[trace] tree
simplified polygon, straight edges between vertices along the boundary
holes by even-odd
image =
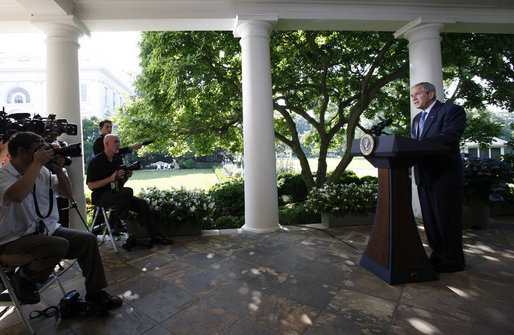
[[[464,141],[474,142],[479,144],[480,148],[487,148],[493,141],[495,137],[500,137],[505,126],[494,119],[494,116],[490,112],[486,111],[475,110],[474,112],[467,112],[466,128],[461,140]]]
[[[407,40],[393,38],[392,33],[380,32],[273,31],[270,45],[276,139],[289,146],[300,161],[303,180],[309,188],[338,180],[351,161],[350,146],[357,133],[364,130],[365,120],[393,118],[396,133],[406,134],[410,125]],[[242,107],[240,47],[237,40],[229,32],[145,32],[140,44],[142,72],[136,82],[138,94],[131,103],[122,107],[120,133],[135,140],[152,135],[158,148],[167,149],[177,154],[186,150],[188,138],[199,154],[204,154],[217,147],[240,153],[242,144]],[[477,107],[486,96],[489,102],[500,101],[504,106],[508,106],[509,85],[500,85],[501,79],[513,78],[511,65],[512,37],[505,37],[500,45],[494,48],[499,57],[490,57],[490,49],[480,49],[478,34],[447,38],[454,41],[450,48],[443,43],[443,57],[448,65],[445,74],[450,75],[447,84],[454,78],[458,78],[453,97],[462,97],[469,106]],[[326,155],[331,150],[343,145],[347,150],[332,175],[327,177]],[[317,172],[312,172],[302,147],[314,144],[319,154]],[[478,54],[472,57],[464,54],[458,46],[466,46],[466,41],[474,38],[472,50]],[[471,85],[478,79],[471,76],[473,66],[483,82],[491,84],[489,89],[479,90],[480,85]],[[301,135],[297,125],[308,122],[314,131]],[[491,68],[502,66],[499,76]],[[497,51],[507,46],[508,52],[502,53]],[[472,87],[474,93],[466,91],[466,87]]]
[[[84,162],[85,166],[87,166],[90,160],[93,156],[93,144],[95,140],[100,134],[98,124],[99,120],[94,116],[89,119],[82,119],[83,142]]]
[[[514,94],[514,66],[513,62],[514,50],[514,35],[472,34],[442,34],[442,60],[444,65],[443,74],[447,91],[447,101],[461,103],[466,110],[479,109],[485,109],[487,104],[496,106],[512,112],[514,111],[514,106],[512,98]]]

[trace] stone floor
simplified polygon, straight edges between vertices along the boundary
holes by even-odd
[[[100,247],[110,284],[108,291],[123,298],[124,305],[103,318],[82,315],[72,319],[38,318],[30,321],[38,334],[188,334],[242,334],[246,335],[305,334],[514,334],[514,217],[490,219],[490,229],[464,232],[467,271],[441,275],[438,281],[391,286],[358,264],[367,243],[371,226],[324,229],[317,227],[287,227],[277,232],[260,234],[230,230],[202,236],[176,238],[174,245],[149,249],[138,248],[130,252],[121,249],[117,256],[108,242]],[[0,318],[0,334],[27,334],[26,329],[12,308]],[[77,289],[84,296],[82,278],[76,265],[61,276],[67,290]],[[26,312],[57,304],[62,295],[55,287],[43,293],[42,303],[24,307]]]

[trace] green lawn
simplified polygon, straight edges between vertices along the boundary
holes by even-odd
[[[186,169],[182,170],[137,170],[125,185],[134,189],[134,193],[138,193],[140,190],[150,186],[155,186],[161,189],[179,188],[183,186],[188,189],[202,189],[206,190],[218,183],[218,179],[212,169]]]
[[[367,175],[377,176],[377,169],[372,166],[364,157],[355,157],[349,165],[347,169],[352,170],[360,177]],[[327,165],[329,172],[335,169],[341,158],[327,158]],[[317,158],[309,158],[308,160],[312,170],[315,171],[317,167]],[[300,166],[298,159],[293,159],[293,164],[299,172]],[[276,164],[279,165],[279,163]]]
[[[154,186],[160,189],[165,189],[185,187],[187,189],[200,189],[207,190],[219,181],[212,169],[186,169],[182,170],[135,170],[133,175],[126,184],[126,186],[133,188],[135,195],[143,189],[147,187]],[[371,164],[361,157],[356,157],[349,166],[349,169],[354,171],[358,176],[371,175],[377,176],[377,170]],[[339,160],[338,158],[327,158],[328,170],[334,170]],[[308,160],[313,170],[317,167],[317,160],[313,158]],[[88,194],[91,194],[86,185],[85,189]]]

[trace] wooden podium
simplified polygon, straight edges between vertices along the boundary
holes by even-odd
[[[377,168],[379,181],[378,201],[374,224],[368,244],[360,263],[364,267],[390,284],[396,284],[425,281],[438,280],[440,275],[435,272],[426,255],[415,222],[411,204],[411,192],[409,174],[409,168],[421,157],[449,152],[449,147],[433,143],[420,141],[396,135],[392,135],[373,137],[366,135],[364,141],[357,139],[353,141],[351,152],[353,156],[363,156]]]

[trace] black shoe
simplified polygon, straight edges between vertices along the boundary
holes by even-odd
[[[36,284],[27,279],[20,276],[19,271],[17,271],[13,277],[13,287],[16,295],[20,302],[24,304],[35,304],[40,302],[40,296]]]
[[[123,223],[120,219],[114,219],[108,222],[110,223],[111,228],[121,232],[127,232],[127,231]]]
[[[122,248],[126,249],[127,251],[131,251],[133,247],[139,246],[143,246],[149,249],[153,248],[153,239],[149,238],[137,238],[131,235],[130,234],[126,241],[122,246]]]
[[[122,300],[122,299],[117,296],[113,296],[109,294],[103,290],[101,290],[94,294],[87,293],[86,296],[86,301],[92,302],[103,305],[109,310],[117,308],[121,306],[123,301]]]
[[[160,236],[156,236],[152,238],[152,242],[156,244],[165,245],[170,245],[174,243],[172,240],[164,238],[165,237]]]

